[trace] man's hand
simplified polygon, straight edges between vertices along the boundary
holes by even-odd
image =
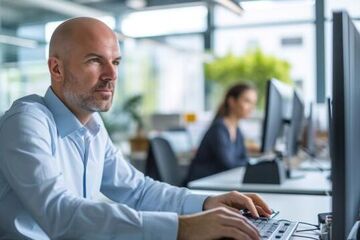
[[[238,213],[240,209],[248,209],[253,217],[258,217],[261,215],[269,218],[272,212],[262,198],[258,194],[250,193],[242,194],[236,191],[235,191],[224,194],[216,196],[208,197],[205,201],[203,205],[203,210],[207,210],[219,207],[224,207]]]
[[[179,221],[178,240],[205,240],[216,239],[224,237],[231,238],[237,240],[260,240],[259,234],[257,230],[245,217],[241,215],[239,211],[235,212],[225,207],[219,207],[201,213],[189,215],[180,216]]]

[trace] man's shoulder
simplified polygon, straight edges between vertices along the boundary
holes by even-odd
[[[39,96],[40,95],[32,94],[34,95],[29,95],[16,100],[12,105],[9,110],[5,112],[5,113],[2,117],[1,122],[16,116],[21,116],[25,115],[37,118],[38,119],[52,119],[52,113],[47,107],[44,101],[43,97]]]

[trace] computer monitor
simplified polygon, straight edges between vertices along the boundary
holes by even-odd
[[[316,157],[316,127],[315,114],[314,103],[310,103],[309,109],[309,113],[307,118],[306,119],[306,131],[304,132],[305,134],[305,146],[304,144],[305,150],[310,157]]]
[[[262,132],[262,137],[261,152],[266,153],[275,151],[276,144],[277,140],[281,133],[284,123],[284,119],[288,119],[290,114],[289,114],[291,107],[290,105],[293,92],[291,87],[275,79],[272,79],[267,82],[267,89],[266,102],[265,115]]]
[[[300,137],[303,124],[304,114],[304,104],[302,99],[297,91],[294,91],[293,99],[292,104],[292,112],[290,122],[289,121],[290,126],[288,129],[286,141],[287,144],[286,149],[286,153],[287,157],[291,157],[297,155],[298,151],[298,147],[300,142]]]
[[[328,118],[328,139],[329,153],[330,159],[332,159],[334,158],[333,149],[334,151],[333,138],[334,138],[333,133],[333,125],[332,121],[333,116],[332,111],[332,101],[330,97],[328,98],[327,99]]]
[[[356,221],[359,217],[360,197],[360,112],[360,35],[355,26],[346,12],[334,12],[333,16],[333,95],[332,112],[333,116],[332,120],[333,140],[332,178],[333,182],[333,196],[332,200],[333,212],[332,239],[345,239]]]

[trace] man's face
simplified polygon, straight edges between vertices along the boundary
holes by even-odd
[[[118,71],[118,66],[120,62],[120,51],[115,37],[103,36],[96,36],[96,37],[84,39],[78,43],[73,47],[68,57],[64,60],[63,67],[64,75],[63,88],[62,86],[64,100],[69,104],[72,109],[76,111],[95,112],[101,112],[109,110],[112,103]]]

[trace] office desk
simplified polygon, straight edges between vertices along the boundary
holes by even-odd
[[[260,194],[264,199],[270,208],[281,212],[275,217],[278,219],[286,219],[294,221],[300,221],[315,224],[318,222],[317,218],[317,214],[323,212],[331,212],[331,197],[327,196],[311,195],[280,194],[275,194],[266,193]],[[224,193],[223,191],[190,190],[194,193],[212,195],[216,195]],[[308,229],[312,227],[304,225],[299,224],[298,229]],[[301,239],[305,239],[303,238],[293,237],[294,240]],[[297,233],[300,235],[309,235],[304,233]],[[309,236],[316,236],[313,232]]]
[[[246,168],[240,167],[207,177],[192,181],[188,183],[188,187],[192,189],[227,191],[236,190],[246,192],[278,193],[295,194],[327,195],[331,192],[331,182],[326,178],[330,173],[329,171],[323,172],[306,172],[294,171],[295,174],[300,173],[304,175],[304,178],[294,179],[286,179],[282,185],[274,184],[242,184],[242,179]]]
[[[331,169],[331,161],[328,159],[315,159],[311,160],[307,159],[299,164],[298,168],[305,171],[318,171],[321,169],[326,171],[330,171]]]

